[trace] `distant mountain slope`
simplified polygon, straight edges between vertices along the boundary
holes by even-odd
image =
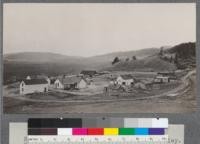
[[[44,69],[51,69],[48,67],[58,66],[62,67],[63,65],[63,68],[59,68],[60,72],[64,72],[68,71],[68,69],[76,69],[80,71],[81,68],[90,69],[101,70],[102,68],[109,67],[111,63],[116,56],[120,56],[122,58],[133,57],[131,56],[137,55],[138,58],[143,58],[146,56],[154,54],[154,53],[159,51],[159,49],[154,48],[150,48],[148,49],[144,49],[135,51],[119,52],[112,53],[90,57],[82,57],[68,56],[60,54],[51,53],[37,52],[26,52],[20,53],[8,54],[4,55],[4,64],[8,72],[12,71],[12,67],[14,72],[16,68],[15,64],[16,66],[23,68],[21,69],[25,71],[28,69],[34,71],[31,67],[31,65],[38,65],[38,68],[42,69],[42,72],[44,72]],[[65,69],[64,71],[62,70]]]
[[[78,61],[79,61],[83,58],[79,57],[67,56],[65,55],[52,53],[40,52],[22,52],[24,53],[20,53],[8,54],[4,55],[4,60],[8,61],[19,62],[36,63],[64,63],[62,62],[72,63]]]
[[[99,61],[97,62],[105,61],[109,61],[111,62],[115,57],[119,57],[124,59],[125,58],[130,58],[131,60],[132,56],[137,56],[137,58],[141,59],[154,54],[159,52],[159,49],[157,48],[147,48],[145,49],[138,50],[132,51],[120,52],[116,52],[103,55],[96,56],[92,57],[89,57],[90,60]]]
[[[105,62],[112,61],[116,56],[124,58],[130,57],[130,58],[135,55],[140,58],[144,58],[145,57],[153,54],[159,51],[159,49],[157,48],[149,48],[147,49],[138,50],[134,51],[118,52],[117,52],[101,55],[89,57],[84,57],[68,56],[60,54],[51,53],[43,52],[28,52],[18,53],[8,54],[4,55],[4,60],[9,61],[28,62],[34,63],[51,62],[63,62],[66,60],[70,62],[74,62],[78,61],[79,62],[83,62],[82,60],[86,61],[87,62],[91,61],[98,62]]]
[[[3,72],[4,78],[4,83],[9,82],[12,77],[17,77],[18,81],[28,75],[39,75],[43,74],[51,76],[53,75],[70,74],[77,74],[85,67],[82,63],[81,65],[82,58],[80,57],[72,57],[59,54],[50,53],[30,52],[23,52],[25,53],[20,53],[4,55],[4,74]]]
[[[119,57],[121,59],[125,59],[127,58],[132,59],[133,56],[136,56],[138,60],[139,59],[142,59],[149,56],[159,52],[159,49],[157,48],[147,48],[145,49],[132,51],[120,52],[109,53],[109,54],[95,56],[87,58],[84,59],[84,64],[90,68],[98,70],[106,69],[106,68],[110,67],[111,64],[115,57]]]

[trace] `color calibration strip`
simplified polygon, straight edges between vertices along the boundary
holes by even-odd
[[[100,118],[82,118],[84,119],[78,118],[66,118],[62,119],[48,118],[44,118],[42,119],[38,118],[28,119],[28,128],[81,128],[86,127],[86,128],[105,127],[110,128],[115,127],[134,128],[168,128],[168,119],[166,118],[158,118],[160,119],[154,118],[108,118],[104,119]]]
[[[83,136],[94,135],[99,135],[106,136],[110,135],[114,136],[125,135],[165,135],[165,128],[29,128],[28,131],[28,135],[61,135],[72,136],[79,135]]]
[[[145,128],[168,128],[168,119],[166,118],[158,118],[160,119],[154,118],[125,118],[124,121],[124,127],[130,127]]]

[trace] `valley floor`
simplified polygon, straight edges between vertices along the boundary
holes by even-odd
[[[6,87],[4,87],[4,112],[7,113],[56,113],[54,114],[63,113],[149,113],[153,112],[158,113],[178,113],[191,112],[195,111],[196,107],[196,75],[193,71],[189,73],[182,79],[183,81],[182,85],[164,93],[159,94],[150,96],[148,94],[143,96],[125,97],[117,97],[107,96],[102,94],[88,95],[83,96],[83,95],[64,94],[59,92],[51,91],[45,95],[39,95],[13,96],[9,95],[9,93],[15,93],[11,91],[15,89],[10,88],[10,91],[5,91]],[[182,89],[184,85],[184,90]]]

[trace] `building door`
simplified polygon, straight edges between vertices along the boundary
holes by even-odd
[[[44,91],[45,92],[47,92],[47,88],[45,86]]]

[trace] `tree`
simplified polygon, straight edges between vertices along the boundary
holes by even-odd
[[[163,56],[163,47],[161,47],[160,50],[159,55],[162,56]]]
[[[170,59],[170,63],[174,62],[173,61],[173,57],[171,55]]]
[[[113,66],[114,64],[119,62],[120,61],[118,57],[115,57],[112,63]]]
[[[136,56],[132,56],[132,60],[137,60]]]
[[[178,56],[179,55],[175,54],[174,63],[177,64],[178,64]]]

